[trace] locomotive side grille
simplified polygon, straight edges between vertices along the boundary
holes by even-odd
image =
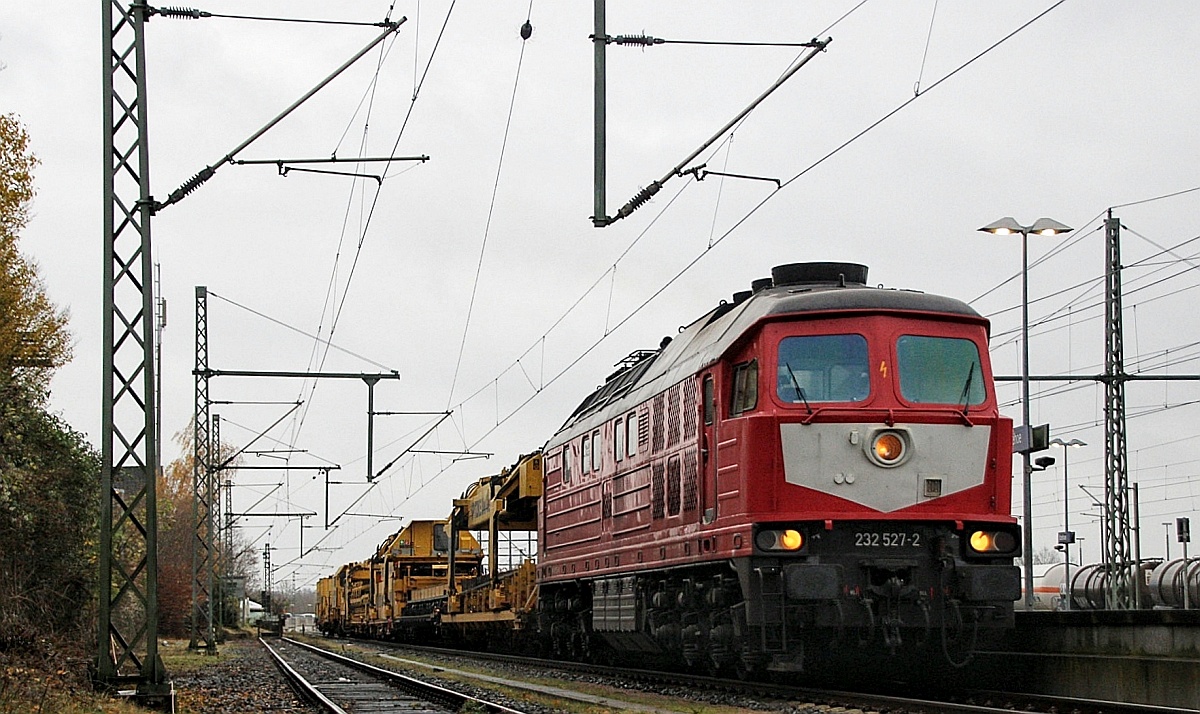
[[[681,461],[679,456],[674,456],[669,459],[667,466],[667,511],[669,515],[678,515],[680,512],[681,500]]]
[[[638,452],[644,452],[648,449],[650,433],[649,409],[644,403],[638,410]]]
[[[681,385],[677,384],[668,389],[667,422],[667,430],[668,446],[673,447],[679,444],[681,435],[680,402],[680,397]]]
[[[653,519],[662,519],[665,515],[665,465],[661,462],[656,462],[652,468],[652,515]]]
[[[652,452],[655,453],[662,451],[665,445],[665,418],[666,396],[663,392],[654,397],[653,403],[652,430],[653,443],[652,444]]]
[[[698,503],[698,485],[697,481],[698,473],[698,456],[696,450],[689,450],[684,454],[683,461],[683,510],[690,512],[696,510]]]
[[[686,442],[695,438],[697,434],[698,422],[700,418],[697,407],[698,399],[698,379],[693,375],[682,383],[682,390],[683,404],[681,414],[681,418],[683,425],[683,437]]]

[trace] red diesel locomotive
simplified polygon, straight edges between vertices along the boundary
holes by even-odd
[[[955,664],[965,663],[981,631],[1010,627],[1021,584],[1013,558],[1020,554],[1020,532],[1010,514],[1012,421],[999,414],[988,356],[988,321],[961,301],[919,292],[866,286],[867,268],[854,263],[785,264],[686,327],[658,350],[636,353],[581,405],[544,447],[545,481],[538,516],[538,630],[554,649],[570,657],[600,657],[635,652],[667,657],[702,669],[755,672],[810,670],[838,660],[832,646],[863,653],[904,654],[922,647]]]

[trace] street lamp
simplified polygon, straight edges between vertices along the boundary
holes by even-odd
[[[1073,439],[1065,442],[1059,438],[1054,438],[1048,443],[1063,447],[1063,473],[1064,495],[1064,520],[1063,533],[1060,534],[1065,556],[1065,591],[1064,610],[1070,610],[1072,594],[1072,584],[1070,578],[1070,545],[1074,540],[1074,536],[1069,527],[1069,509],[1068,464],[1068,448],[1075,448],[1086,446],[1086,443],[1078,439]]]
[[[1072,228],[1048,218],[1039,218],[1032,226],[1023,226],[1011,217],[1005,217],[977,230],[995,235],[1012,235],[1020,233],[1022,240],[1022,409],[1023,422],[1022,428],[1026,437],[1025,448],[1022,452],[1023,470],[1023,501],[1024,585],[1026,606],[1031,609],[1034,605],[1032,527],[1031,466],[1029,449],[1031,445],[1030,432],[1029,380],[1028,311],[1028,236],[1031,232],[1037,235],[1051,236],[1071,232]]]

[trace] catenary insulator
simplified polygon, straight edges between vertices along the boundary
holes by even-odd
[[[659,181],[654,181],[648,186],[640,191],[624,206],[618,212],[618,218],[625,218],[642,205],[648,201],[661,189],[662,185]]]
[[[174,7],[165,7],[157,9],[157,12],[165,17],[172,17],[182,19],[198,19],[207,17],[211,17],[211,13],[192,8]]]
[[[611,42],[620,45],[650,46],[656,44],[662,44],[666,41],[662,39],[649,36],[643,35],[621,35],[611,38]]]

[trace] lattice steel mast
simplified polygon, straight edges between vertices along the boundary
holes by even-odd
[[[156,428],[153,327],[154,307],[150,223],[153,201],[150,194],[146,102],[144,26],[149,8],[139,3],[125,9],[117,0],[102,0],[103,106],[104,277],[101,512],[98,587],[98,652],[95,675],[99,686],[113,690],[135,685],[138,696],[150,702],[171,696],[166,672],[158,653],[156,481],[159,458]]]
[[[213,505],[220,496],[213,491],[212,465],[214,458],[211,447],[208,366],[207,292],[206,286],[195,286],[196,312],[195,353],[195,386],[193,458],[193,523],[195,531],[192,546],[190,648],[195,649],[202,647],[209,653],[216,653],[212,611],[213,539]]]
[[[181,8],[156,9],[136,0],[126,9],[119,0],[102,0],[104,195],[104,322],[101,513],[99,567],[97,684],[110,689],[137,687],[138,695],[149,701],[170,697],[170,686],[157,650],[158,620],[157,591],[157,473],[160,458],[156,411],[153,266],[149,222],[155,211],[181,200],[239,153],[397,29],[406,19],[375,23],[384,30],[362,50],[218,162],[206,168],[159,203],[150,194],[146,97],[145,22],[153,15],[196,18],[209,15]],[[208,650],[215,651],[212,623],[213,512],[221,509],[214,501],[209,459],[198,459],[196,520],[207,524],[207,531],[196,533],[202,544],[193,558],[192,646],[197,646],[203,629]],[[206,438],[207,420],[196,419],[197,442]]]
[[[1107,524],[1106,547],[1109,590],[1106,594],[1106,606],[1111,609],[1126,609],[1134,607],[1132,592],[1131,530],[1128,491],[1125,415],[1125,387],[1126,377],[1123,358],[1122,302],[1119,219],[1114,218],[1110,208],[1105,223],[1106,249],[1106,281],[1105,427],[1106,437],[1105,460],[1105,517]]]

